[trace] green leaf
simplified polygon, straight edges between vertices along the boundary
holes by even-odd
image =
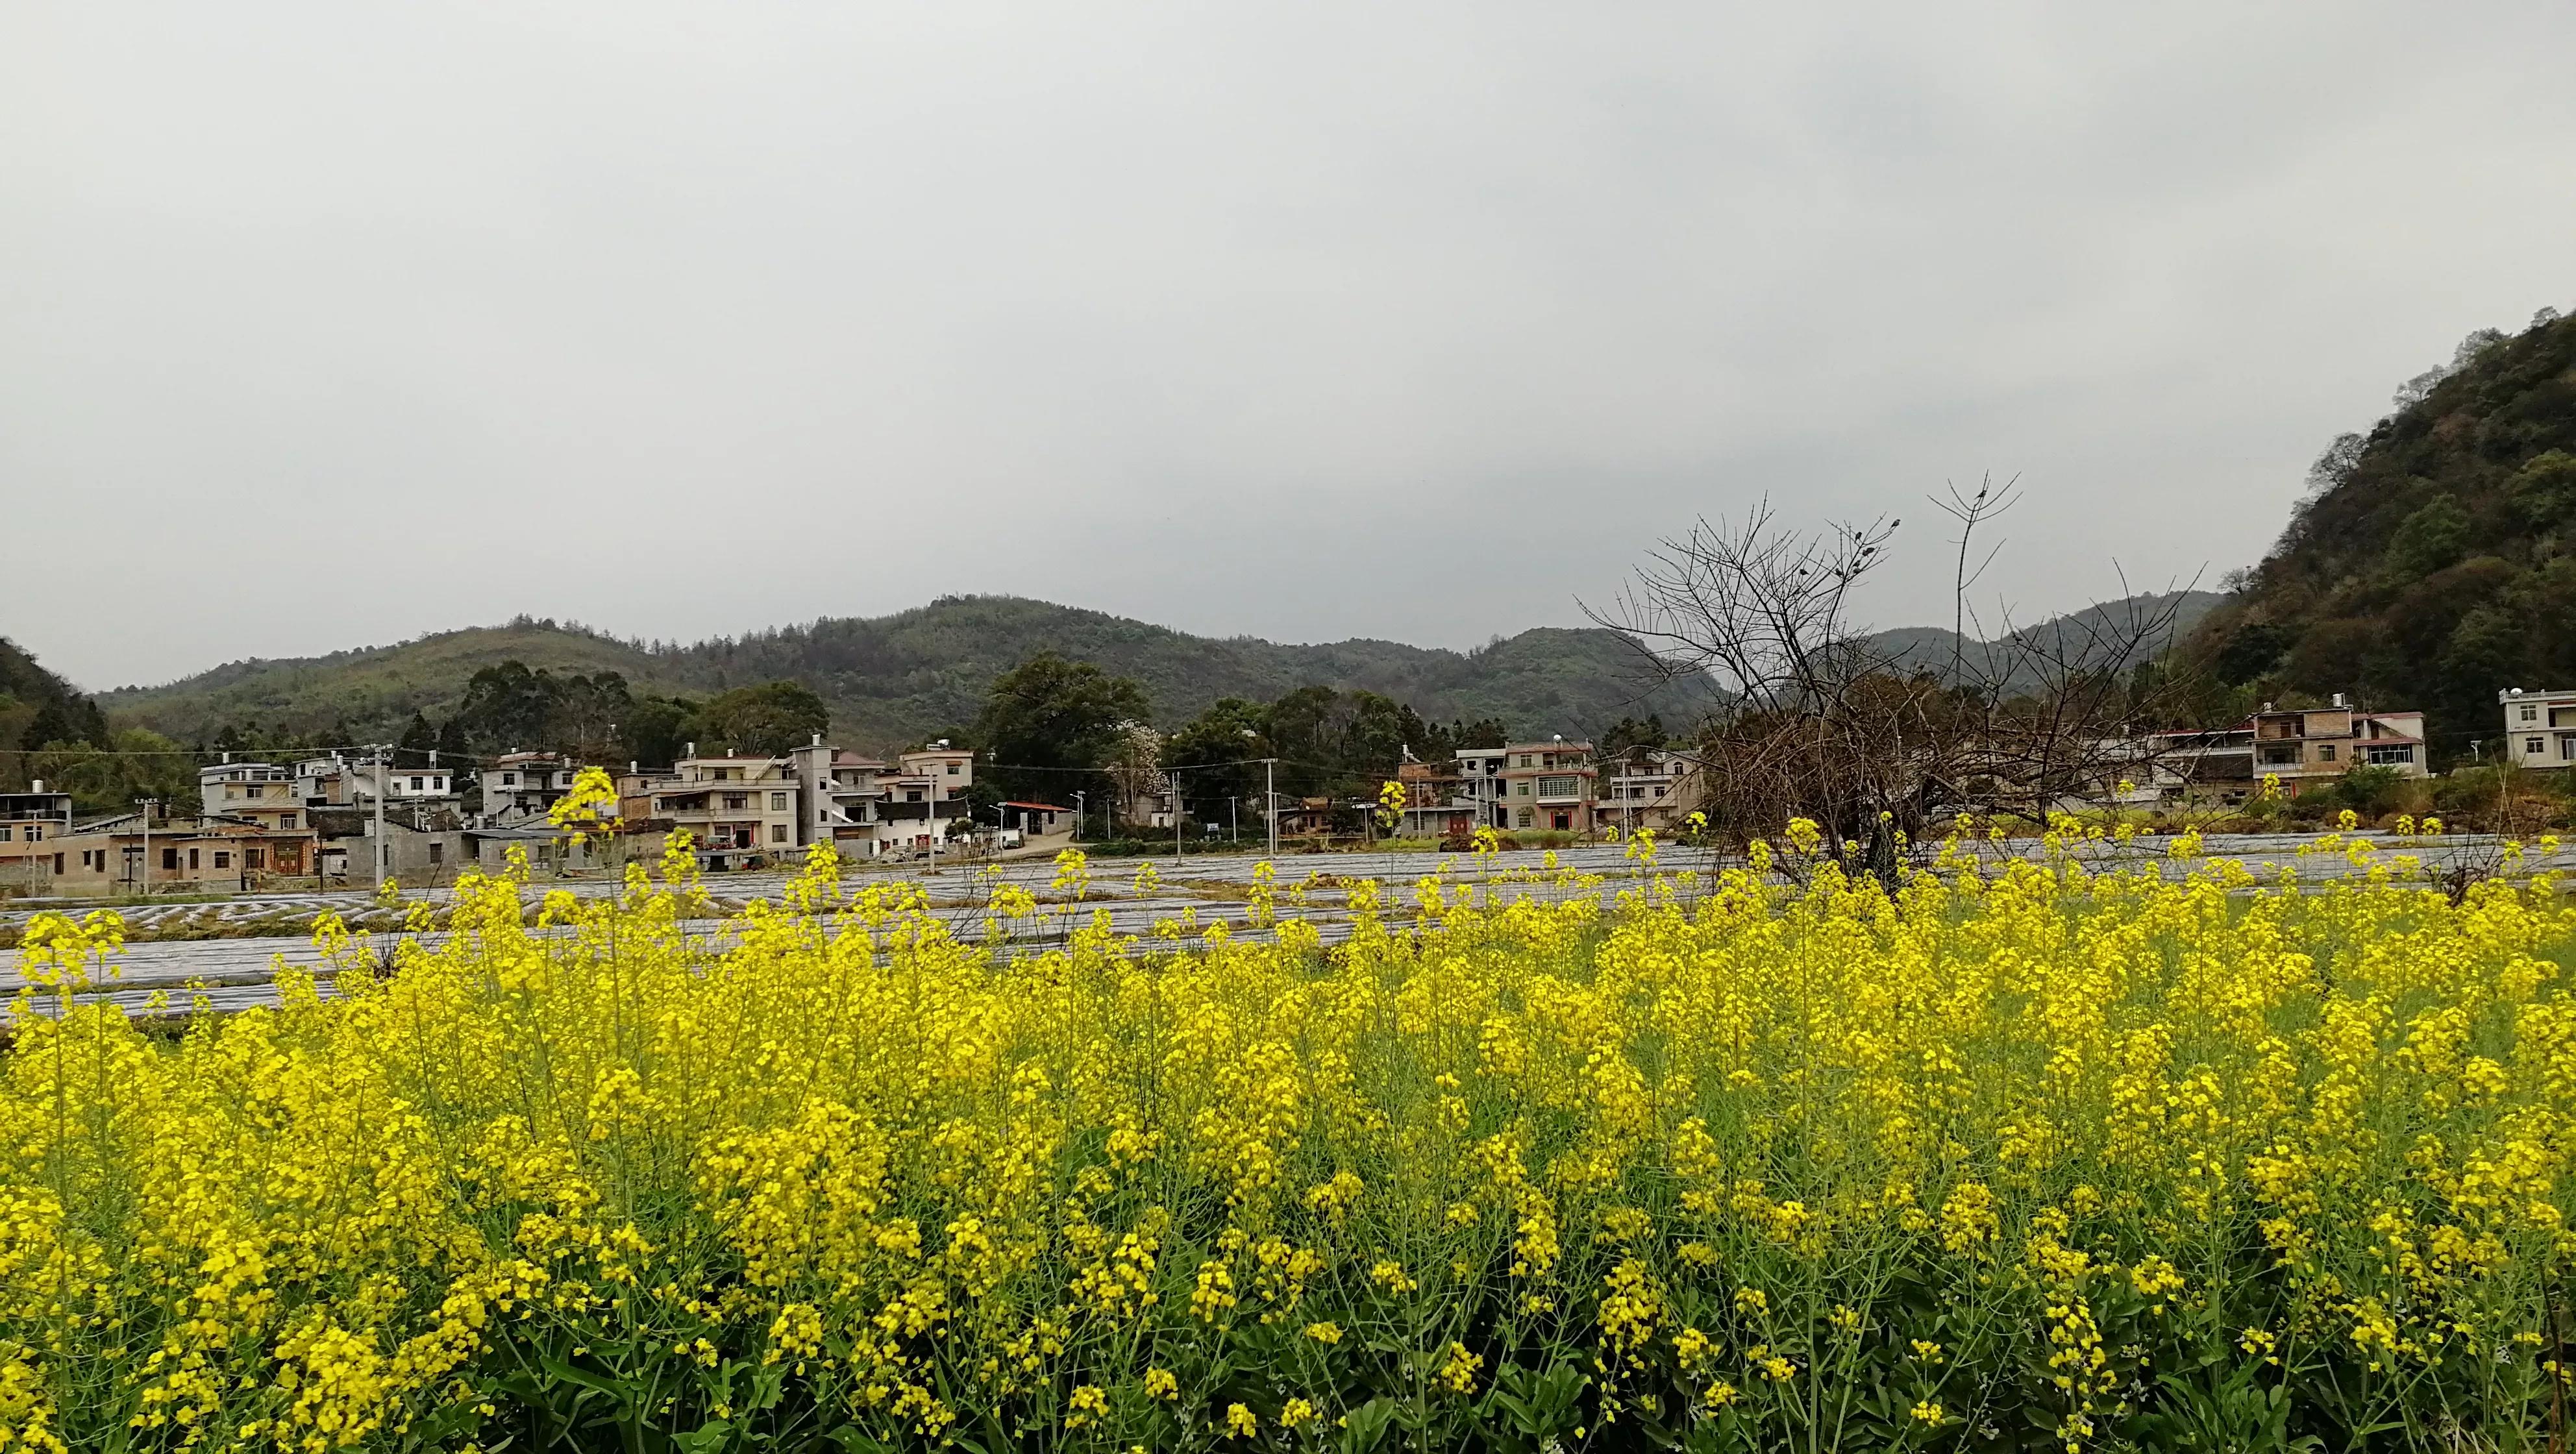
[[[1341,1454],[1364,1454],[1376,1446],[1401,1409],[1394,1400],[1381,1396],[1353,1410],[1346,1416],[1340,1444]]]
[[[695,1430],[672,1435],[673,1442],[686,1454],[714,1454],[729,1442],[732,1434],[732,1426],[729,1420],[708,1421]]]

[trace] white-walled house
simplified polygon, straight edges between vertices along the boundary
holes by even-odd
[[[2508,760],[2525,769],[2554,770],[2576,766],[2576,689],[2554,690],[2530,690],[2516,687],[2499,691],[2499,701],[2503,716]]]

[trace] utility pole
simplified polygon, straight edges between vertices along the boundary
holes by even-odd
[[[372,851],[374,891],[381,898],[386,874],[387,858],[386,825],[384,806],[388,783],[388,754],[385,744],[377,744],[375,751],[375,759]]]
[[[1264,759],[1266,817],[1268,825],[1268,857],[1275,861],[1278,855],[1278,831],[1276,817],[1275,768],[1276,758]]]
[[[139,861],[141,895],[147,898],[151,895],[150,872],[150,815],[153,799],[137,799],[142,831],[142,854]]]
[[[1079,841],[1081,833],[1086,826],[1087,800],[1085,791],[1076,790],[1072,795],[1077,798],[1077,811],[1074,835],[1075,841]]]
[[[1228,799],[1229,805],[1229,844],[1239,844],[1239,798],[1231,794]]]
[[[1167,780],[1170,790],[1170,803],[1173,822],[1176,866],[1180,863],[1182,856],[1182,804],[1177,771],[1167,773]]]

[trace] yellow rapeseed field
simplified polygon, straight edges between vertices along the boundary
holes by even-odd
[[[0,1449],[1007,1450],[2557,1448],[2576,1018],[2563,973],[2576,924],[2551,881],[2483,883],[2455,904],[2395,862],[2309,888],[2186,857],[2087,869],[2053,843],[2002,865],[1951,852],[1894,890],[1837,871],[1800,824],[1779,851],[1711,879],[1653,864],[1554,902],[1497,903],[1481,863],[1403,890],[1420,913],[1392,924],[1376,884],[1337,886],[1357,931],[1330,949],[1265,873],[1247,933],[1178,922],[1123,940],[1092,916],[1109,889],[1068,856],[1051,895],[995,887],[989,914],[954,929],[906,887],[845,892],[825,863],[711,942],[683,932],[699,893],[681,853],[610,900],[553,895],[528,927],[517,880],[467,880],[446,942],[402,944],[390,975],[328,931],[337,995],[290,978],[282,1007],[151,1027],[96,1001],[118,950],[113,916],[43,919],[27,934],[0,1127]]]

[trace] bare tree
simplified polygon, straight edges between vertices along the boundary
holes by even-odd
[[[2018,502],[2017,482],[1982,482],[1973,496],[1954,488],[1934,501],[1957,525],[1953,631],[1945,660],[1875,644],[1851,617],[1856,586],[1882,561],[1901,521],[1888,519],[1801,532],[1780,524],[1766,500],[1737,522],[1698,521],[1687,534],[1660,542],[1614,603],[1586,614],[1634,642],[1660,676],[1705,675],[1725,699],[1700,730],[1699,773],[1716,826],[1737,838],[1775,832],[1791,816],[1817,821],[1849,868],[1894,873],[1896,833],[1918,837],[1936,817],[1962,811],[2040,816],[2071,800],[2097,798],[2121,778],[2153,770],[2137,725],[2160,725],[2159,683],[2134,671],[2170,641],[2181,594],[2124,599],[2035,628],[2016,629],[2006,609],[1991,640],[1968,599],[1998,547],[1984,539],[1992,522]]]

